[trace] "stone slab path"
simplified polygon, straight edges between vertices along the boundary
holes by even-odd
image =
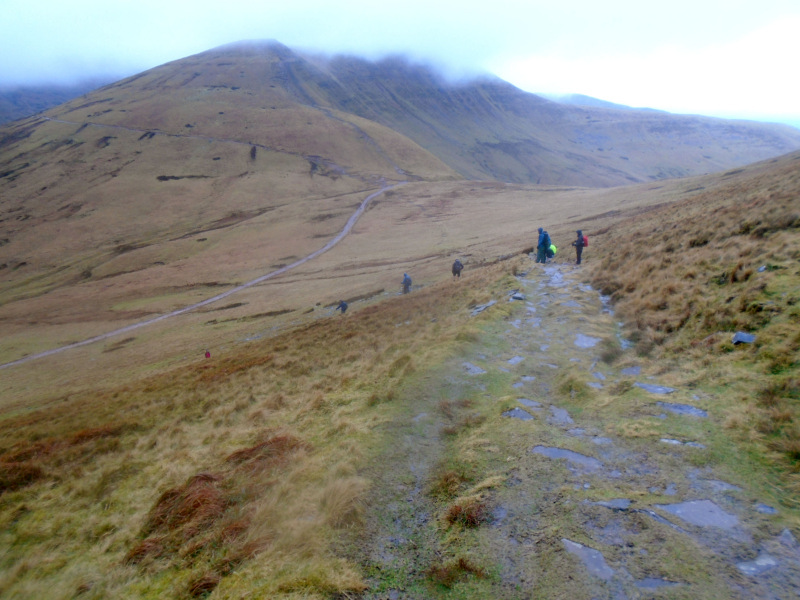
[[[631,349],[612,366],[601,361],[602,341],[619,335],[608,301],[577,279],[578,271],[567,265],[532,266],[506,298],[513,313],[445,370],[430,376],[408,400],[408,410],[385,430],[398,439],[372,474],[382,491],[381,501],[370,510],[368,552],[360,559],[370,576],[371,588],[362,599],[482,598],[567,598],[572,599],[696,598],[787,599],[800,597],[800,545],[778,509],[747,488],[746,482],[731,483],[706,446],[723,415],[714,415],[695,392],[668,386],[644,373]],[[486,423],[503,442],[486,445],[480,459],[489,474],[499,475],[503,482],[484,494],[490,514],[480,526],[457,532],[443,525],[441,507],[427,492],[432,472],[447,455],[446,419],[436,407],[444,400],[466,396],[479,397],[491,415]],[[448,585],[430,583],[430,565],[445,560],[450,546],[482,568],[480,576],[471,571]],[[606,389],[618,389],[627,402],[608,411],[594,405]],[[694,438],[678,435],[688,422]]]

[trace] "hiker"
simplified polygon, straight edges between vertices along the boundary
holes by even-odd
[[[535,262],[538,263],[545,263],[547,258],[546,254],[551,244],[550,237],[548,233],[544,229],[540,227],[538,228],[539,236],[537,244],[537,256]]]
[[[406,294],[410,292],[411,284],[412,286],[412,281],[410,277],[409,277],[407,273],[404,273],[404,276],[402,282],[403,290],[403,294]]]
[[[452,273],[454,277],[456,277],[460,278],[460,274],[463,269],[463,265],[459,259],[456,259],[453,264],[452,267]]]
[[[348,305],[344,300],[340,300],[339,304],[334,311],[337,310],[341,310],[342,314],[343,314],[347,311]]]
[[[581,264],[581,257],[583,249],[585,245],[585,239],[583,235],[582,230],[577,230],[577,238],[572,244],[576,249],[576,264]]]
[[[207,359],[211,357],[210,351],[208,350],[206,350],[205,353],[205,358]]]

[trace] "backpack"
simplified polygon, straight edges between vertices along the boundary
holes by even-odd
[[[544,231],[544,244],[545,248],[549,248],[551,244],[551,240],[548,232]]]
[[[589,244],[587,235],[583,235],[583,245],[584,247],[588,247]]]

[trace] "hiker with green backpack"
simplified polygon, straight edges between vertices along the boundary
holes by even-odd
[[[577,230],[577,238],[572,244],[576,249],[576,264],[581,264],[581,260],[582,252],[584,247],[588,246],[588,237],[582,234],[582,230]]]

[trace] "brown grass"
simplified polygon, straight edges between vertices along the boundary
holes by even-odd
[[[735,419],[744,439],[753,438],[746,430],[754,427],[763,439],[762,450],[773,449],[784,456],[783,468],[790,472],[797,470],[796,442],[800,433],[800,407],[795,390],[800,359],[800,332],[795,307],[800,280],[798,265],[800,238],[798,223],[800,187],[796,155],[741,170],[735,182],[718,182],[694,197],[611,227],[606,235],[597,236],[595,248],[607,254],[592,270],[592,284],[612,296],[616,312],[626,321],[628,336],[640,354],[661,362],[679,360],[690,373],[701,363],[708,373],[725,373],[725,377],[705,375],[704,386],[725,386],[727,396],[741,390],[758,416],[753,419]],[[730,341],[736,330],[756,334],[756,344],[735,346]]]
[[[486,576],[485,570],[477,566],[466,557],[460,557],[449,562],[439,565],[432,566],[428,571],[428,575],[433,582],[446,588],[450,588],[457,582],[461,580],[466,576],[471,575],[481,578]]]
[[[466,527],[477,527],[489,519],[489,512],[488,507],[485,501],[479,497],[469,497],[459,499],[449,506],[445,512],[444,519],[448,525],[453,525],[457,524]]]

